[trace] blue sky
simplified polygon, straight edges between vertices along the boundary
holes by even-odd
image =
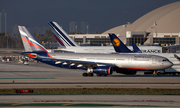
[[[47,20],[48,21],[55,21],[62,26],[64,30],[68,33],[69,33],[69,22],[73,21],[78,23],[76,24],[80,24],[80,22],[88,22],[89,26],[89,30],[90,34],[96,32],[94,31],[103,32],[107,30],[120,25],[125,24],[128,22],[133,22],[142,16],[151,11],[167,4],[175,2],[180,1],[180,0],[0,0],[0,12],[4,9],[7,14],[7,24],[8,32],[12,32],[12,27],[16,24],[20,25],[24,25],[31,28],[36,27],[44,27],[48,28]]]

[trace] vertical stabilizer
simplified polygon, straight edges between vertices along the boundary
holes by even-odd
[[[72,47],[79,47],[79,45],[77,45],[73,39],[59,26],[56,22],[50,21],[48,23],[50,27],[51,28],[53,33],[59,44],[61,48]]]
[[[116,35],[112,33],[113,34],[109,34],[111,41],[116,52],[123,53],[128,53],[133,52],[131,50],[127,48],[127,47]]]
[[[143,53],[142,52],[138,47],[136,44],[132,43],[133,48],[133,52],[139,53]]]
[[[26,52],[47,52],[46,48],[43,47],[33,35],[28,29],[27,27],[23,26],[18,26],[22,41],[23,41],[23,44]]]
[[[28,42],[29,38],[27,37],[26,30],[24,26],[18,26],[21,37],[24,47],[25,51],[28,52],[32,52],[32,50]]]

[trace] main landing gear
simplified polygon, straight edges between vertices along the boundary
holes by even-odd
[[[91,67],[87,69],[87,72],[83,73],[82,76],[85,77],[90,76],[88,77],[93,77],[95,72],[95,75],[96,73],[98,77],[102,76],[106,76],[108,75],[100,74],[102,72],[96,72],[98,71],[94,72],[93,73],[93,68]]]
[[[95,74],[91,72],[89,73],[83,73],[82,76],[85,77],[90,76],[88,77],[93,77],[94,75]],[[102,77],[100,76],[106,77],[108,75],[96,74],[98,77]]]
[[[82,76],[87,77],[88,76],[93,77],[95,75],[92,73],[83,73]]]

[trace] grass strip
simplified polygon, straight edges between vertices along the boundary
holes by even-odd
[[[99,95],[106,95],[104,94],[111,95],[180,95],[180,89],[168,89],[144,88],[48,88],[40,89],[24,88],[20,88],[22,89],[26,89],[33,90],[33,93],[20,93],[23,94],[47,94],[51,95],[51,94],[68,95],[75,95],[79,94],[92,95],[90,94]],[[14,89],[0,89],[0,93],[1,95],[6,94],[17,94],[16,92],[16,88],[12,88]],[[18,89],[20,89],[19,87]]]
[[[5,107],[12,106],[61,106],[66,107],[64,106],[79,107],[118,107],[116,106],[121,107],[163,107],[161,106],[147,105],[128,105],[114,104],[96,104],[82,103],[84,104],[80,103],[0,103],[0,106],[7,106]]]

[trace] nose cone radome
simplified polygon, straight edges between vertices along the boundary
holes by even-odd
[[[167,68],[168,68],[174,65],[170,60],[168,64],[167,63]]]

